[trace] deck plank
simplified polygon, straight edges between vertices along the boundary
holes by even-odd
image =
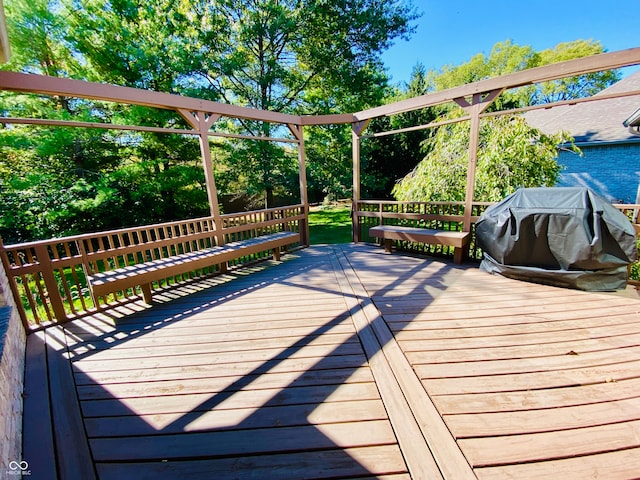
[[[628,422],[608,424],[591,427],[576,429],[529,434],[524,434],[474,439],[462,439],[460,443],[471,463],[475,466],[480,467],[554,460],[560,458],[567,458],[590,455],[634,448],[640,448],[640,420]],[[598,438],[597,442],[593,442],[593,438]]]
[[[287,478],[304,478],[313,474],[299,469],[310,468],[312,453],[336,463],[323,466],[327,473],[313,472],[318,478],[342,472],[341,476],[403,477],[407,468],[368,361],[365,356],[342,291],[337,288],[335,271],[326,254],[321,258],[300,255],[268,270],[236,277],[216,287],[148,309],[112,322],[86,319],[68,326],[68,337],[75,378],[89,440],[100,478],[137,478],[141,465],[163,478],[195,478],[202,469],[237,468],[237,478],[255,477],[256,472],[273,470]],[[256,471],[244,470],[250,459],[256,460]],[[373,463],[370,454],[380,453],[380,462]],[[215,478],[226,478],[224,470]]]
[[[258,429],[252,429],[250,435],[241,430],[222,430],[210,432],[195,432],[137,437],[97,438],[91,440],[91,447],[97,462],[189,458],[223,458],[229,456],[242,456],[293,451],[306,451],[367,446],[392,445],[397,442],[388,421],[375,421],[360,422],[361,428],[354,429],[351,424],[326,424],[321,426],[311,425]]]
[[[74,364],[75,368],[84,372],[103,371],[130,370],[137,368],[159,368],[167,366],[220,364],[242,362],[276,360],[323,357],[332,352],[337,355],[355,355],[362,354],[362,350],[359,344],[355,342],[344,342],[337,347],[333,342],[326,344],[320,339],[314,341],[292,353],[286,351],[290,343],[282,346],[274,342],[274,348],[262,348],[255,350],[247,346],[237,347],[235,343],[226,344],[222,343],[210,344],[208,348],[201,345],[188,350],[175,347],[163,354],[163,350],[153,351],[147,351],[147,356],[139,352],[132,358],[126,357],[107,358],[103,359],[96,356],[84,358],[80,361]],[[134,358],[136,363],[131,363]]]
[[[470,414],[502,411],[509,412],[525,410],[535,410],[583,405],[640,397],[640,376],[629,380],[577,386],[554,389],[527,390],[501,393],[495,393],[461,394],[434,396],[434,400],[442,414]]]
[[[121,399],[126,398],[145,396],[157,396],[171,394],[187,395],[210,392],[239,391],[249,384],[252,389],[271,389],[284,388],[295,382],[297,386],[336,385],[351,383],[359,383],[374,382],[371,372],[365,369],[332,369],[328,370],[314,370],[307,372],[295,371],[291,372],[250,374],[240,373],[234,376],[200,378],[196,379],[158,380],[137,382],[117,383],[109,385],[86,385],[77,387],[79,398],[83,400],[96,400],[116,397]]]
[[[449,378],[443,377],[435,379],[425,379],[424,383],[432,395],[479,393],[495,392],[494,393],[541,389],[562,388],[584,385],[598,384],[608,382],[617,382],[623,380],[637,378],[640,367],[640,360],[632,362],[602,366],[596,368],[590,367],[558,371],[549,371],[502,375],[498,377],[493,375],[458,378]],[[419,365],[416,370],[420,370]]]
[[[638,470],[638,427],[640,419],[640,307],[638,300],[605,294],[575,291],[511,280],[427,259],[422,270],[417,259],[397,255],[386,258],[388,265],[373,259],[364,249],[353,248],[351,260],[362,282],[449,428],[480,479],[523,478],[636,478]]]
[[[49,389],[49,379],[47,363],[45,332],[35,332],[27,337],[25,367],[23,415],[23,438],[31,440],[24,443],[22,455],[24,460],[28,462],[30,469],[45,478],[54,480],[58,478],[57,474],[55,448]]]
[[[472,362],[486,360],[507,360],[517,358],[530,358],[569,354],[571,352],[580,354],[584,353],[602,351],[611,351],[638,346],[640,339],[640,334],[622,334],[624,335],[609,336],[604,339],[573,339],[545,344],[543,349],[538,345],[492,346],[474,349],[456,348],[456,344],[451,344],[447,350],[425,350],[421,341],[406,341],[402,343],[406,355],[414,364],[426,364],[456,362]]]
[[[232,376],[259,368],[264,363],[260,361],[249,361],[245,362],[192,365],[176,365],[143,369],[132,367],[127,378],[129,382],[145,381],[191,379]],[[312,357],[284,359],[270,369],[270,373],[289,372],[306,372],[321,369],[354,369],[366,363],[366,357],[361,353],[349,355],[338,355],[326,358],[322,357]],[[122,382],[122,373],[108,370],[87,372],[76,371],[75,376],[77,386],[92,385],[96,383],[103,385]]]
[[[379,249],[362,244],[307,248],[271,262],[155,293],[153,306],[130,304],[71,322],[46,334],[51,343],[49,358],[32,342],[27,393],[51,391],[52,428],[39,439],[48,450],[76,453],[65,442],[80,431],[80,463],[93,460],[99,479],[125,479],[222,478],[322,478],[403,480],[429,478],[528,479],[637,478],[640,461],[640,300],[616,295],[561,289],[488,275],[471,264],[461,265],[418,255],[386,255]],[[26,453],[39,448],[32,422],[25,422]],[[48,470],[62,469],[62,479],[78,473],[78,465],[49,463]]]
[[[457,438],[482,437],[552,431],[587,427],[620,422],[633,422],[640,419],[640,396],[623,400],[616,400],[593,404],[538,410],[526,410],[514,412],[501,412],[449,415],[445,415],[445,420],[447,424]]]
[[[479,468],[475,470],[480,480],[536,480],[546,478],[561,478],[565,480],[578,480],[602,478],[608,480],[627,480],[637,478],[640,467],[640,448],[627,449],[588,456],[581,456],[558,460],[519,464],[512,464],[495,467]]]
[[[286,454],[262,455],[247,457],[190,461],[175,461],[144,463],[98,463],[98,469],[101,480],[156,480],[160,478],[200,479],[209,478],[214,472],[216,480],[255,479],[276,478],[280,480],[330,479],[355,477],[362,478],[370,478],[367,474],[374,471],[384,471],[390,474],[398,471],[399,475],[379,475],[374,478],[393,480],[406,480],[405,467],[398,447],[394,445],[370,447],[326,450],[311,452],[298,452]]]
[[[66,342],[63,329],[56,326],[48,329],[45,334],[47,351],[47,361],[49,372],[51,403],[51,412],[56,450],[56,460],[59,475],[61,479],[82,479],[91,480],[96,478],[92,455],[87,441],[82,418],[80,414],[79,401],[74,391],[75,387],[70,363],[66,358]]]
[[[101,437],[128,436],[203,431],[212,429],[232,430],[241,422],[246,429],[285,426],[298,426],[302,424],[349,423],[374,420],[383,420],[388,417],[383,404],[378,398],[368,400],[348,400],[336,402],[326,402],[319,406],[315,404],[304,404],[266,407],[262,416],[251,415],[256,411],[252,408],[220,409],[212,409],[205,412],[184,412],[148,415],[138,415],[144,422],[131,422],[131,416],[86,418],[85,423],[89,437]],[[152,431],[148,425],[166,425],[160,430]],[[184,420],[179,426],[172,422],[180,415]]]

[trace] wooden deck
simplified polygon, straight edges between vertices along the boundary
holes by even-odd
[[[484,274],[472,265],[460,266],[434,259],[384,253],[382,249],[361,245],[312,247],[283,257],[282,261],[233,272],[201,283],[155,295],[156,304],[149,308],[141,305],[81,320],[29,336],[25,393],[24,458],[35,478],[90,479],[307,479],[314,478],[451,479],[628,479],[640,477],[640,301],[619,295],[587,293],[519,282]]]

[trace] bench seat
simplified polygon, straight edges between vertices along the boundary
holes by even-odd
[[[88,275],[88,282],[95,297],[102,296],[140,286],[146,303],[151,303],[151,283],[162,279],[218,264],[223,264],[243,256],[273,249],[275,259],[280,260],[280,248],[301,241],[299,232],[284,231],[228,243],[222,246],[218,246],[171,256],[103,272]]]
[[[440,230],[412,227],[389,225],[381,225],[370,228],[369,235],[384,240],[384,247],[387,252],[391,252],[392,244],[392,240],[399,240],[420,243],[445,245],[454,247],[454,261],[457,265],[461,263],[464,255],[464,250],[470,241],[470,232],[464,232]]]

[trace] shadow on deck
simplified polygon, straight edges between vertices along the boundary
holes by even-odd
[[[25,398],[24,455],[34,478],[87,479],[257,478],[262,479],[348,478],[420,479],[587,478],[636,478],[640,468],[640,303],[635,299],[554,288],[508,280],[438,260],[383,253],[382,249],[360,245],[311,247],[272,262],[157,295],[153,307],[98,315],[29,336]]]

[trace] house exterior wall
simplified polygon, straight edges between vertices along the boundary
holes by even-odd
[[[563,150],[559,153],[558,162],[563,168],[556,186],[583,186],[591,189],[613,203],[635,203],[640,183],[640,142],[636,143],[613,144],[598,146],[581,146],[582,156]]]
[[[6,274],[0,262],[0,478],[19,478],[20,466],[25,465],[21,459],[23,402],[22,397],[24,382],[26,335],[13,300]]]

